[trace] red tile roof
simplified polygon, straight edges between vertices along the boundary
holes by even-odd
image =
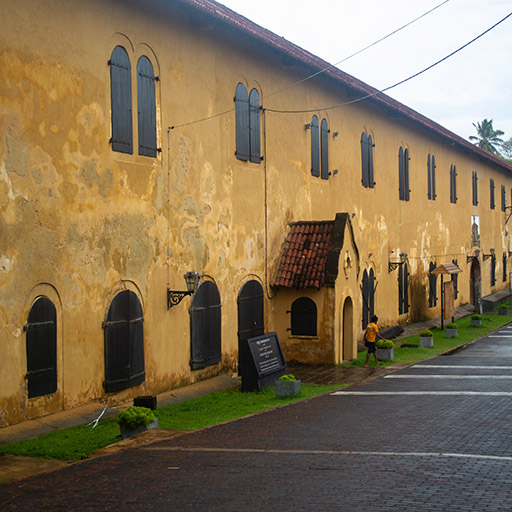
[[[325,282],[327,258],[331,247],[331,240],[333,231],[334,221],[310,221],[306,222],[298,222],[290,224],[290,229],[283,245],[279,267],[274,282],[274,286],[293,288],[321,288]]]

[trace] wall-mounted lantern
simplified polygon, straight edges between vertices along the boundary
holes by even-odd
[[[408,255],[404,252],[401,252],[399,256],[399,261],[397,262],[391,262],[388,258],[388,273],[389,273],[397,269],[398,267],[403,265],[407,260]]]
[[[185,281],[186,283],[187,291],[178,291],[167,289],[167,309],[168,309],[179,304],[185,296],[192,295],[197,290],[201,276],[198,272],[188,271],[184,276]]]

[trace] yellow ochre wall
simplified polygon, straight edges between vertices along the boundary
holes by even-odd
[[[460,267],[458,305],[469,302],[469,269],[465,254],[471,254],[471,215],[480,215],[481,251],[497,250],[497,286],[490,287],[489,262],[481,262],[483,296],[509,285],[501,280],[501,253],[510,249],[500,205],[500,184],[512,189],[511,172],[446,143],[417,125],[373,103],[361,102],[316,114],[329,122],[329,157],[332,174],[328,181],[310,176],[310,131],[305,129],[313,113],[286,114],[265,110],[261,117],[262,163],[243,162],[235,158],[235,119],[233,99],[237,82],[258,90],[266,110],[312,110],[353,99],[354,93],[332,80],[317,78],[270,97],[311,72],[305,66],[296,64],[248,37],[175,1],[51,0],[43,3],[28,0],[13,3],[0,19],[0,324],[0,427],[104,398],[104,345],[102,324],[114,295],[127,288],[137,294],[144,312],[145,383],[108,396],[111,403],[158,392],[237,368],[237,295],[248,279],[260,280],[265,290],[265,330],[277,332],[284,345],[307,361],[337,361],[355,355],[361,332],[361,272],[372,267],[377,277],[376,308],[382,326],[438,316],[439,308],[428,309],[428,265],[434,256],[439,264],[457,257]],[[340,276],[335,288],[308,291],[275,289],[269,286],[290,221],[333,220],[337,212],[349,212],[355,239],[346,236],[341,256],[357,247],[359,258],[348,276]],[[167,311],[166,289],[184,290],[183,274],[193,269],[217,284],[222,302],[222,363],[202,370],[190,370],[190,297]],[[27,399],[24,325],[34,300],[44,294],[57,306],[57,393],[33,399]],[[134,155],[111,150],[110,70],[108,60],[116,44],[126,48],[132,67]],[[143,54],[149,58],[159,79],[156,90],[158,157],[150,158],[137,155],[136,61]],[[289,316],[285,315],[294,299],[306,294],[319,303],[319,353],[288,339]],[[388,273],[388,258],[396,260],[400,252],[408,252],[413,297],[409,316],[398,317],[397,272]],[[375,189],[361,187],[360,136],[364,130],[374,139]],[[409,148],[411,200],[398,201],[398,147]],[[435,154],[437,165],[437,201],[427,201],[427,153]],[[354,304],[349,348],[341,349],[343,306],[346,297]],[[449,165],[457,165],[458,204],[449,203]],[[471,171],[479,172],[479,205],[471,206]],[[489,178],[496,180],[496,210],[489,209]]]

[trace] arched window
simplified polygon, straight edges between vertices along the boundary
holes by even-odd
[[[136,294],[128,289],[117,294],[112,301],[108,311],[107,320],[103,323],[105,347],[105,380],[103,384],[106,392],[113,392],[137,385],[145,380],[143,320],[142,306]]]
[[[149,59],[145,56],[141,56],[138,61],[137,66],[137,92],[138,114],[138,132],[139,154],[144,156],[157,157],[157,141],[156,118],[155,89],[155,82],[157,79],[154,74],[153,67]]]
[[[133,153],[132,112],[132,84],[130,60],[126,51],[122,46],[116,46],[112,52],[109,63],[110,65],[110,92],[112,116],[112,150],[124,153]]]
[[[457,202],[457,195],[456,178],[457,174],[456,170],[456,166],[452,164],[450,167],[450,202],[454,204]]]
[[[428,184],[428,200],[435,200],[437,196],[436,193],[436,171],[435,156],[428,153],[427,162]]]
[[[320,131],[321,147],[321,179],[327,180],[329,177],[329,159],[328,136],[329,132],[327,120],[322,118]]]
[[[26,334],[27,375],[28,387],[28,397],[32,398],[53,393],[57,390],[57,364],[56,360],[57,340],[56,309],[51,300],[46,297],[42,296],[37,298],[30,310],[25,328]]]
[[[409,153],[407,148],[400,147],[399,150],[399,199],[405,201],[409,201],[410,197],[409,180]]]
[[[317,115],[313,115],[311,123],[311,172],[312,176],[319,177],[320,175],[320,148],[319,123]]]
[[[291,334],[295,336],[317,336],[317,308],[315,302],[309,298],[305,297],[298,298],[292,303],[291,312]]]
[[[199,287],[194,295],[190,309],[191,343],[191,354],[190,365],[192,369],[198,369],[221,362],[221,305],[220,296],[216,285],[211,281],[205,281]]]
[[[399,302],[399,314],[404,314],[408,313],[409,309],[408,289],[409,283],[409,278],[408,263],[399,266],[398,282]]]
[[[236,157],[241,160],[256,163],[261,162],[260,131],[260,100],[258,90],[252,89],[249,96],[246,88],[242,83],[238,83],[235,93],[236,140]]]
[[[373,144],[372,135],[367,135],[364,131],[361,136],[361,150],[362,172],[362,183],[363,187],[368,188],[373,188],[375,184],[374,181],[373,156]]]
[[[429,307],[431,308],[437,306],[437,275],[431,272],[436,269],[436,264],[432,261],[429,266]]]
[[[375,277],[373,269],[370,269],[370,271],[365,270],[363,274],[361,289],[362,293],[363,305],[362,323],[362,327],[364,330],[370,322],[375,313]]]

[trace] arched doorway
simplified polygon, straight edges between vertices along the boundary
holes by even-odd
[[[480,263],[477,257],[473,257],[471,261],[470,276],[470,301],[475,307],[475,311],[481,313],[481,268]]]
[[[250,338],[264,334],[264,292],[260,283],[254,279],[246,282],[240,291],[237,299],[238,309],[238,373],[241,374],[240,368],[244,363],[245,357],[250,356],[244,353],[245,341]]]
[[[351,298],[347,297],[344,302],[342,319],[343,323],[342,332],[342,340],[340,354],[340,362],[344,360],[352,360],[354,357],[353,328],[353,303]]]

